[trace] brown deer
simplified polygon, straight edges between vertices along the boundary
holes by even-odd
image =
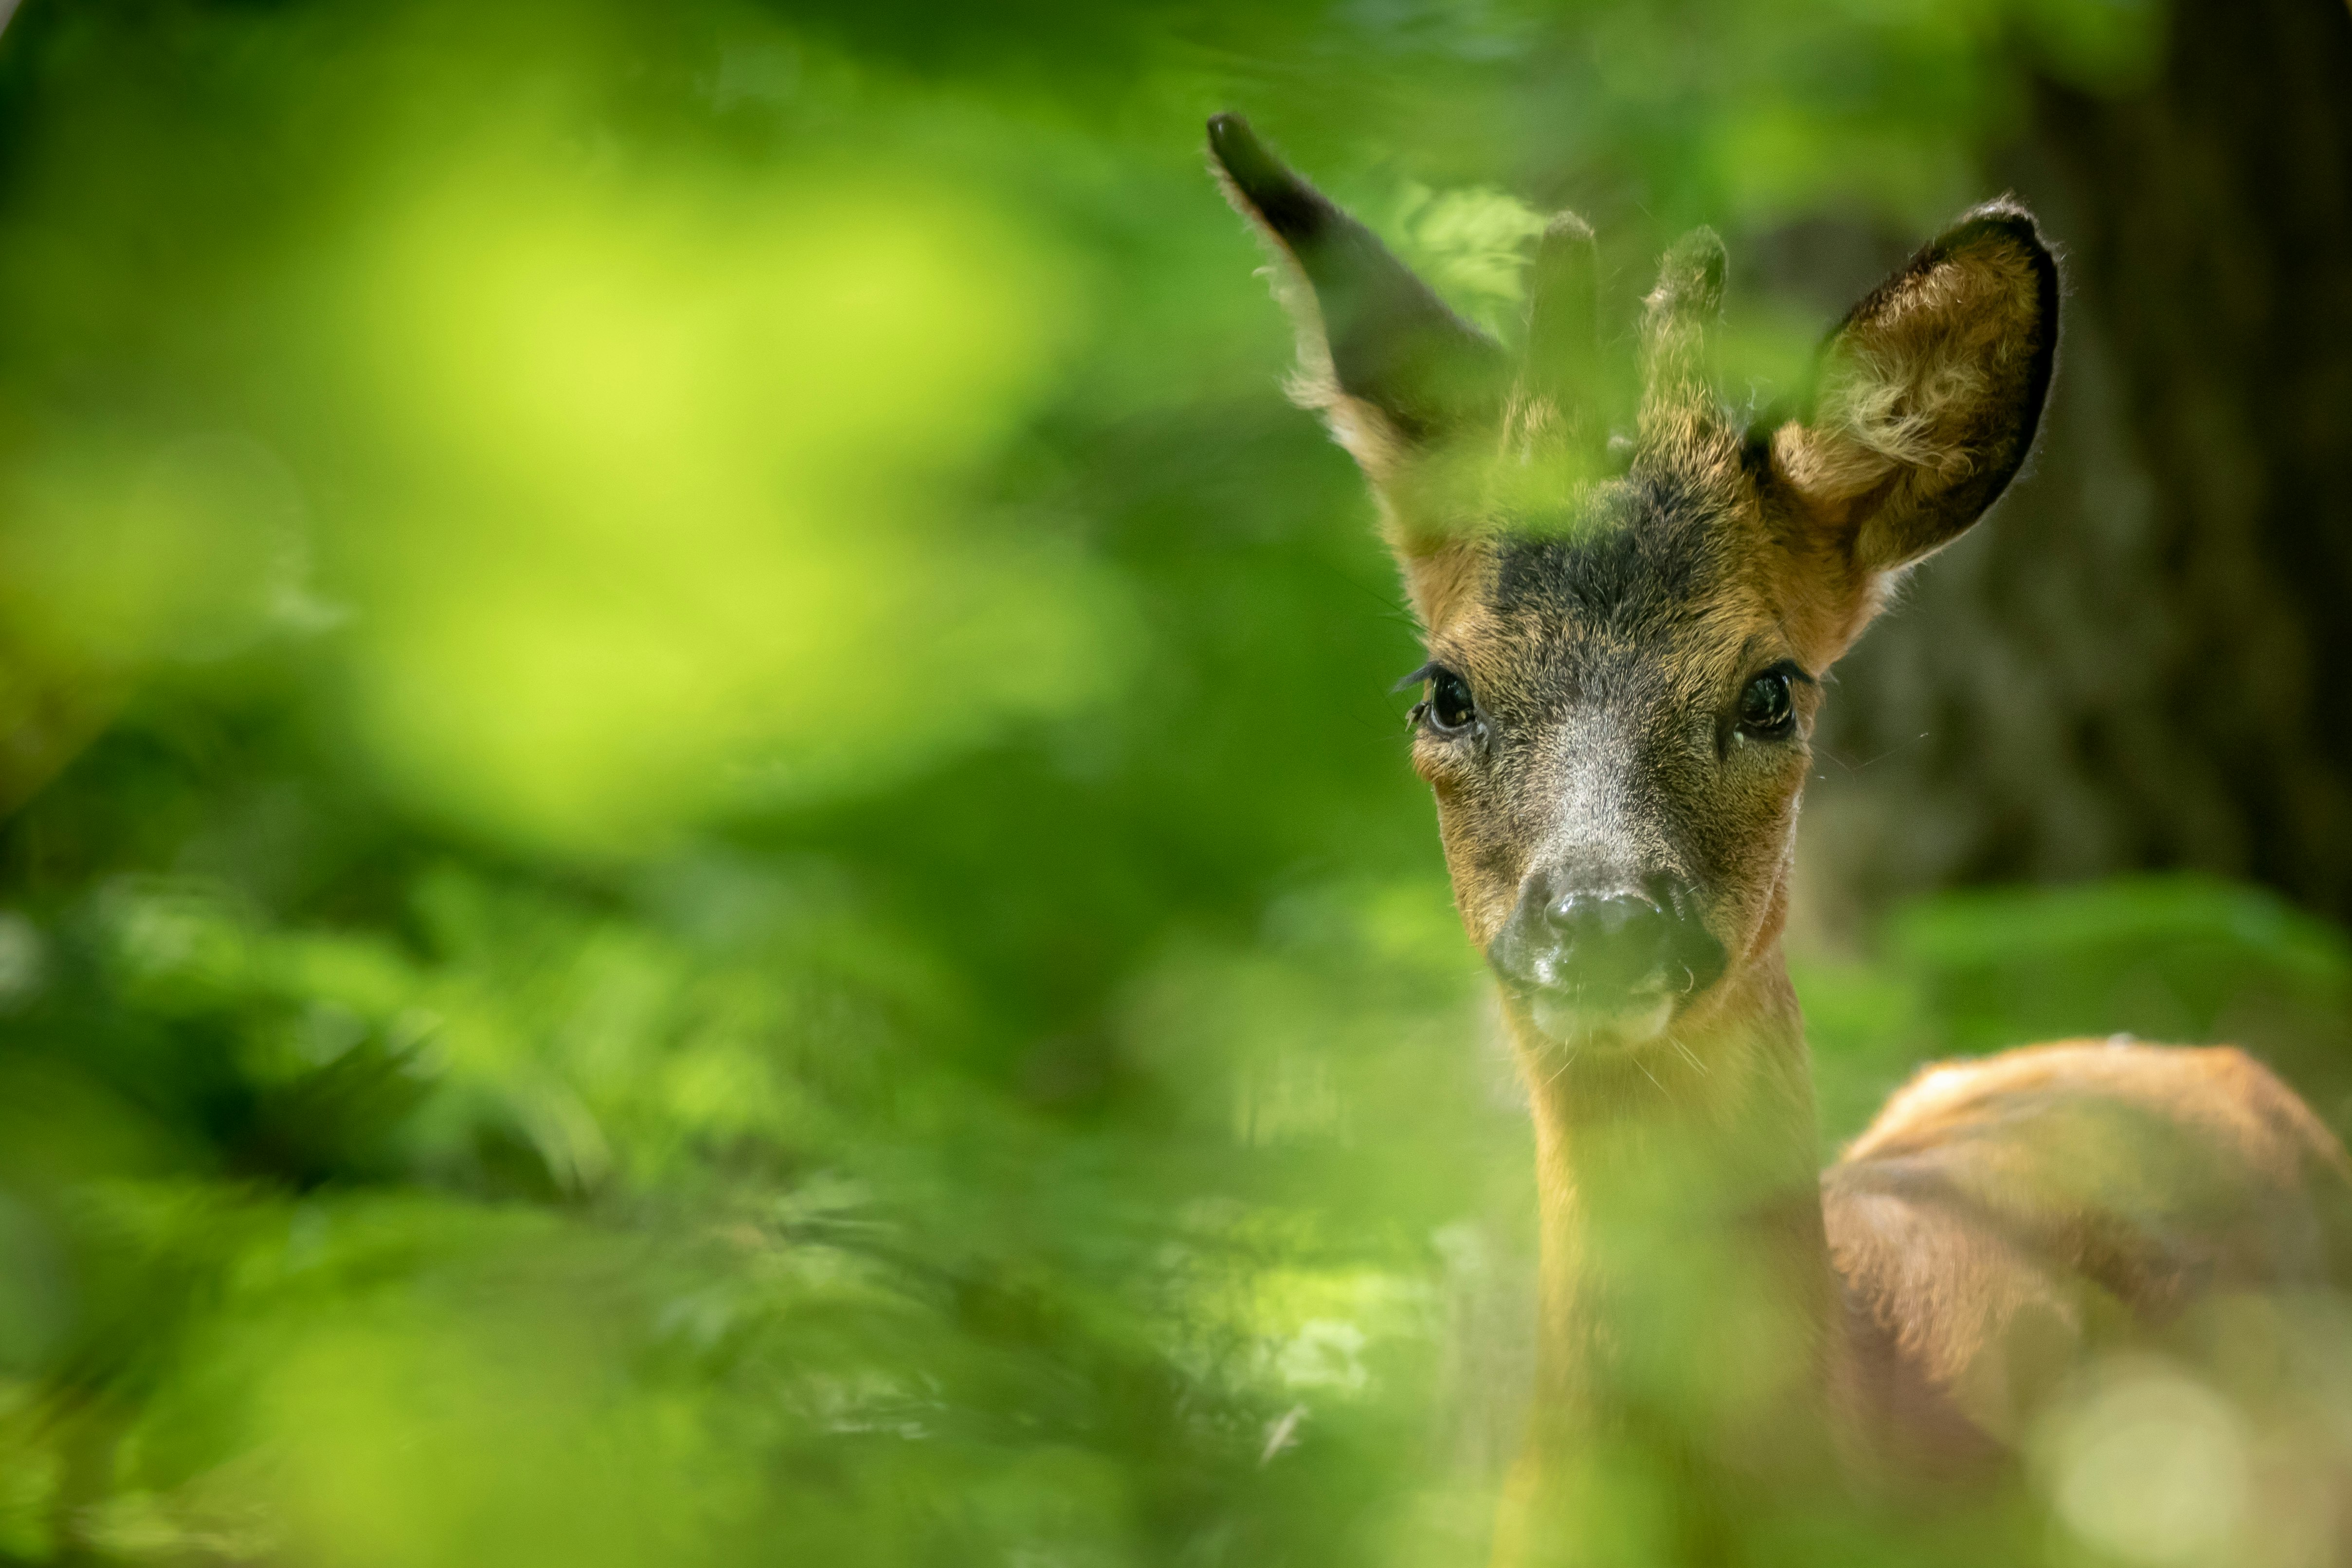
[[[1498,1530],[1498,1562],[1611,1557],[1577,1507],[1631,1453],[1680,1478],[1681,1551],[1707,1561],[1750,1498],[1810,1474],[1948,1484],[2003,1462],[2040,1398],[2088,1347],[2164,1326],[2220,1294],[2324,1287],[2339,1258],[2348,1163],[2336,1139],[2291,1091],[2241,1051],[2067,1041],[1932,1069],[1915,1080],[1824,1175],[1802,1022],[1780,952],[1799,805],[1823,680],[1910,567],[1952,540],[1995,501],[2026,460],[2054,371],[2061,291],[2057,264],[2028,211],[2006,200],[1973,210],[1855,307],[1824,346],[1808,410],[1771,428],[1742,429],[1707,389],[1702,341],[1723,293],[1723,247],[1704,230],[1674,247],[1645,305],[1633,432],[1613,442],[1593,403],[1597,302],[1593,235],[1566,214],[1538,242],[1524,347],[1509,351],[1455,316],[1369,232],[1277,162],[1236,115],[1209,121],[1213,163],[1232,202],[1269,240],[1304,361],[1296,388],[1368,475],[1427,644],[1412,756],[1433,790],[1460,916],[1492,970],[1535,1122],[1541,1255],[1534,1413]]]

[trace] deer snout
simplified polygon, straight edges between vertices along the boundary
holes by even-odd
[[[1600,1033],[1642,1038],[1663,1030],[1683,1000],[1706,989],[1724,970],[1725,950],[1700,920],[1696,892],[1675,879],[1660,879],[1642,887],[1591,887],[1539,875],[1530,878],[1509,921],[1489,948],[1489,961],[1507,988],[1528,1005],[1540,1029],[1555,1038]]]

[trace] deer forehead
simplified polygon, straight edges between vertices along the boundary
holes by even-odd
[[[1532,713],[1569,699],[1655,698],[1707,692],[1737,678],[1745,665],[1785,655],[1776,583],[1757,547],[1758,517],[1753,497],[1639,475],[1594,488],[1574,509],[1538,527],[1507,528],[1449,547],[1425,562],[1432,591],[1418,594],[1429,613],[1433,655],[1459,664],[1492,711]]]

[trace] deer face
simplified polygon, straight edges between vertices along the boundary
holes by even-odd
[[[1486,953],[1509,1005],[1550,1040],[1639,1042],[1658,1036],[1776,933],[1821,660],[1787,633],[1775,586],[1731,547],[1759,532],[1761,500],[1753,483],[1733,469],[1713,491],[1674,477],[1634,476],[1595,485],[1569,515],[1463,544],[1439,567],[1464,579],[1429,626],[1425,698],[1414,712],[1413,760],[1433,790],[1457,901],[1471,938]]]
[[[1537,251],[1526,345],[1510,353],[1454,317],[1367,232],[1272,159],[1236,117],[1211,121],[1211,150],[1230,196],[1273,242],[1305,361],[1298,387],[1370,476],[1428,643],[1412,744],[1414,765],[1433,789],[1457,903],[1471,938],[1488,957],[1521,1041],[1538,1051],[1631,1051],[1702,1029],[1777,940],[1821,678],[1875,612],[1895,576],[1958,535],[1997,497],[2027,455],[2053,363],[2058,292],[2055,267],[2027,214],[2002,203],[1972,213],[1856,307],[1824,348],[1810,411],[1768,432],[1736,429],[1703,382],[1703,334],[1720,308],[1724,254],[1704,231],[1670,252],[1643,321],[1643,395],[1631,440],[1610,441],[1580,396],[1595,356],[1592,236],[1573,218],[1556,219]]]

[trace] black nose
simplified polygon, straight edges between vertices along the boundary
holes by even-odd
[[[1490,949],[1490,959],[1505,979],[1522,990],[1572,991],[1590,1005],[1605,1008],[1643,993],[1688,994],[1703,989],[1723,972],[1724,949],[1702,924],[1696,891],[1676,880],[1660,879],[1641,888],[1596,888],[1540,875],[1529,879],[1514,915]]]

